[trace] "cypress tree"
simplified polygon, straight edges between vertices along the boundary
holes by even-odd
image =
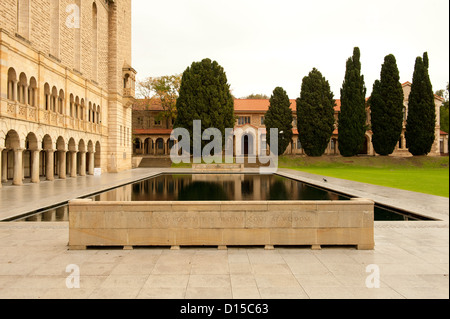
[[[372,95],[370,99],[371,117],[371,126],[373,134],[373,144],[375,152],[383,156],[389,155],[393,153],[401,135],[403,127],[403,106],[404,96],[395,57],[392,54],[385,57],[380,76],[380,80],[376,80],[373,87]]]
[[[176,103],[177,117],[173,128],[184,128],[189,131],[191,140],[191,151],[193,146],[193,121],[197,120],[201,120],[201,126],[202,132],[209,128],[217,128],[222,132],[223,143],[225,139],[225,129],[234,127],[235,122],[234,111],[234,101],[230,92],[230,86],[223,68],[215,61],[209,59],[205,59],[200,62],[195,62],[184,71],[181,82],[179,96]],[[201,142],[204,145],[208,142]]]
[[[270,105],[268,110],[265,115],[265,120],[264,120],[267,131],[267,142],[270,146],[270,128],[278,128],[278,155],[283,155],[292,140],[293,132],[293,126],[292,124],[293,120],[292,111],[290,107],[291,103],[287,94],[283,88],[277,87],[273,92],[273,94],[270,99]]]
[[[313,157],[318,157],[323,155],[330,141],[334,128],[335,120],[334,115],[335,99],[328,82],[315,67],[307,76],[303,78],[300,96],[297,100],[297,119],[299,134],[299,138],[306,154]]]
[[[365,135],[367,130],[366,119],[366,104],[365,98],[367,89],[364,82],[364,77],[361,73],[360,51],[358,47],[354,48],[353,56],[347,60],[345,79],[341,91],[341,112],[339,116],[339,149],[342,156],[349,157],[358,155],[365,140]]]
[[[405,136],[410,153],[416,156],[426,155],[430,152],[435,140],[436,114],[434,99],[434,95],[428,71],[429,61],[427,52],[422,58],[417,56],[408,106],[408,114],[406,132]]]

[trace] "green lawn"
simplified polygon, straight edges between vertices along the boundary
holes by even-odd
[[[404,158],[382,157],[357,157],[353,158],[331,157],[312,158],[283,156],[279,160],[279,167],[292,169],[320,175],[350,180],[372,184],[396,188],[435,195],[445,197],[449,197],[449,157],[418,157]]]

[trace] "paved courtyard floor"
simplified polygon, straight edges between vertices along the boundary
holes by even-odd
[[[117,250],[68,251],[68,223],[28,223],[8,222],[0,223],[0,299],[106,298],[203,299],[385,299],[449,299],[449,251],[448,198],[413,193],[364,184],[332,179],[328,179],[327,186],[355,193],[355,195],[392,203],[442,220],[434,222],[375,222],[376,249],[372,251],[359,251],[352,248],[339,247],[313,251],[308,248],[296,248],[278,247],[273,251],[265,251],[262,247],[229,248],[226,252],[211,248],[185,248],[175,251],[164,248],[135,249],[131,251]],[[31,208],[36,209],[49,203],[68,200],[159,173],[157,169],[132,171],[118,174],[107,174],[99,178],[89,177],[49,183],[19,187],[6,186],[0,189],[0,220]],[[281,169],[280,174],[320,185],[323,177]],[[76,273],[66,272],[68,265],[74,265],[79,269],[80,289],[67,289],[67,281]],[[379,269],[380,288],[368,288],[366,284],[367,278],[374,275],[373,269]],[[12,200],[22,201],[14,204]]]

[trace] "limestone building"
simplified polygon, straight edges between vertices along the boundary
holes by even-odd
[[[99,168],[104,172],[117,172],[131,168],[132,146],[132,105],[134,101],[135,70],[131,66],[131,0],[0,0],[0,169],[2,183],[21,185],[25,182],[37,183],[42,180],[50,180],[94,174],[95,168]]]
[[[133,107],[133,151],[135,156],[158,155],[169,155],[173,142],[169,138],[172,131],[172,123],[157,121],[156,117],[163,109],[158,101],[150,100],[138,100]],[[241,138],[235,139],[234,144],[235,155],[255,154],[259,147],[257,140],[265,142],[265,131],[264,118],[270,104],[269,100],[235,99],[234,104],[236,120],[235,128],[241,128],[244,132]],[[442,98],[435,96],[436,116],[436,138],[429,156],[438,156],[444,153],[448,153],[448,134],[440,130],[440,108],[443,102]],[[393,156],[411,156],[406,146],[405,136],[409,97],[411,89],[411,83],[407,82],[402,85],[405,97],[403,110],[404,116],[403,130]],[[286,151],[285,155],[305,155],[299,139],[299,133],[297,127],[296,100],[291,100],[291,109],[294,117],[293,128],[293,138]],[[324,155],[340,155],[338,144],[339,133],[338,128],[338,120],[341,109],[341,101],[336,99],[335,114],[336,126]],[[366,140],[361,149],[361,155],[376,155],[372,143],[373,134],[369,129],[366,133]],[[253,132],[263,128],[262,136],[257,138]],[[370,107],[367,107],[367,123],[370,127]]]

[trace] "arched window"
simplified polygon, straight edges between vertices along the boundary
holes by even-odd
[[[58,112],[61,114],[65,114],[64,105],[65,95],[63,90],[61,90],[59,91],[58,102]]]
[[[23,73],[21,73],[19,77],[19,81],[17,85],[17,99],[19,103],[24,104],[28,101],[27,95],[28,91],[28,87],[27,89],[28,83],[27,78],[25,74]]]
[[[30,0],[18,0],[17,3],[17,32],[22,36],[27,39],[31,38],[30,37]]]
[[[74,97],[72,93],[70,96],[70,108],[69,113],[70,111],[70,117],[72,117],[73,119],[74,115]]]
[[[60,0],[54,0],[50,1],[50,54],[58,58],[59,58],[60,38],[59,34],[60,30],[59,31],[60,21],[60,12],[59,14],[60,6]]]
[[[8,85],[7,96],[8,100],[15,101],[16,97],[16,88],[17,76],[15,70],[12,68],[11,67],[8,71]]]
[[[92,12],[92,55],[91,53],[92,59],[92,76],[94,80],[97,80],[98,74],[98,70],[97,72],[98,66],[98,26],[97,7],[95,2],[93,3]]]
[[[51,111],[56,112],[57,110],[58,95],[58,91],[56,87],[55,86],[52,88],[51,97]]]
[[[51,94],[50,91],[50,87],[48,83],[45,83],[44,88],[44,96],[45,102],[44,100],[45,106],[45,110],[49,111],[51,107],[49,106],[51,105],[50,98]]]
[[[97,112],[96,119],[96,123],[99,124],[100,124],[101,120],[100,122],[100,116],[101,112],[100,110],[100,106],[97,106],[97,109],[96,114]]]
[[[77,96],[75,100],[74,111],[74,116],[77,120],[79,117],[79,97]]]
[[[92,120],[92,102],[89,102],[88,111],[88,122],[91,122]]]
[[[81,99],[80,108],[80,117],[79,115],[80,120],[85,120],[85,104],[84,99]]]
[[[37,82],[35,78],[33,77],[31,77],[30,82],[28,89],[28,103],[30,106],[35,107],[37,106],[36,100],[37,96]]]

